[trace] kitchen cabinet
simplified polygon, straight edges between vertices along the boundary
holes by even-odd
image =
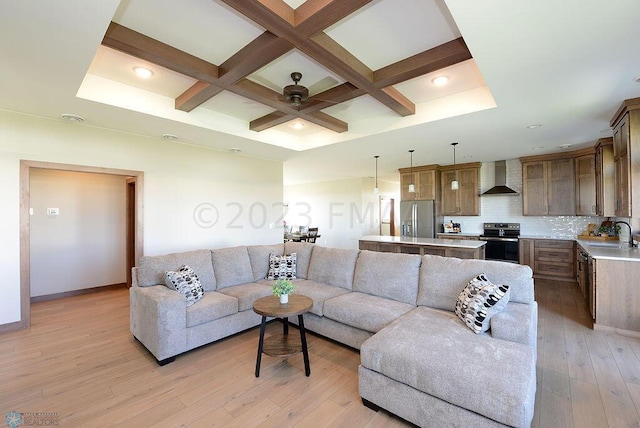
[[[592,268],[590,269],[592,277],[592,287],[594,295],[593,303],[594,313],[594,330],[607,331],[613,331],[624,334],[630,332],[637,337],[640,330],[640,289],[637,285],[637,280],[640,276],[640,262],[596,258],[592,258]]]
[[[411,172],[411,168],[404,168],[400,169],[401,192],[401,200],[436,200],[437,196],[439,175],[437,169],[437,165],[429,165],[427,166],[419,166],[413,168],[413,177]],[[409,192],[409,186],[412,182],[415,188],[415,192]]]
[[[633,187],[640,188],[640,97],[624,101],[612,119],[611,124],[613,131],[613,146],[615,177],[615,217],[630,217],[637,216],[640,211],[640,200],[631,198]]]
[[[575,268],[575,242],[572,240],[538,239],[522,238],[519,241],[519,252],[520,264],[525,264],[530,266],[534,273],[535,278],[559,280],[560,281],[574,281],[576,277]]]
[[[365,236],[359,239],[359,249],[372,251],[402,253],[425,255],[436,255],[446,257],[453,257],[467,259],[485,259],[485,242],[469,243],[451,244],[450,241],[435,239],[424,238],[406,239],[399,237],[383,237],[375,236]]]
[[[596,215],[600,216],[609,217],[615,216],[615,170],[613,150],[613,138],[609,137],[599,139],[596,145],[595,158],[596,199]]]
[[[596,164],[595,160],[596,156],[595,153],[579,156],[575,158],[575,186],[576,208],[576,215],[596,215],[597,211],[596,206]]]
[[[574,158],[570,157],[545,160],[534,160],[535,157],[521,158],[523,173],[523,215],[575,215],[576,211],[575,204],[575,177]]]
[[[455,168],[452,166],[441,167],[440,176],[440,182],[441,186],[440,197],[441,215],[450,215],[475,216],[480,215],[479,200],[479,174],[481,163],[458,164]],[[451,183],[457,178],[460,187],[456,190],[451,190]]]

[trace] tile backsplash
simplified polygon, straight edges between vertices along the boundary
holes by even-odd
[[[523,216],[522,211],[522,168],[519,159],[506,160],[507,179],[507,185],[519,193],[515,196],[502,195],[480,196],[480,216],[447,216],[443,219],[446,223],[450,220],[460,224],[463,233],[483,233],[483,222],[521,223],[521,235],[534,235],[551,236],[559,238],[573,238],[587,228],[589,223],[599,224],[605,219],[601,217],[577,216]],[[495,181],[494,162],[482,163],[480,175],[481,193],[493,187]]]

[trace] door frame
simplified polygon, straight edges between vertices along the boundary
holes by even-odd
[[[31,168],[116,175],[129,177],[135,180],[135,192],[134,253],[136,262],[143,254],[143,185],[144,173],[140,171],[57,163],[26,160],[20,160],[20,283],[21,317],[19,322],[9,324],[6,331],[30,328],[30,205],[30,174]]]

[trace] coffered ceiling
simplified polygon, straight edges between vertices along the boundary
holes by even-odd
[[[467,47],[444,4],[436,1],[394,0],[379,1],[363,0],[334,1],[320,0],[298,1],[190,0],[189,4],[148,0],[125,0],[120,4],[78,94],[85,98],[189,122],[197,118],[199,126],[224,130],[235,135],[295,150],[305,150],[351,139],[496,106]],[[283,88],[293,84],[292,72],[301,73],[300,86],[308,87],[308,99],[294,104],[283,96]],[[482,97],[471,106],[451,102],[453,98],[468,91],[479,93]],[[155,73],[150,78],[140,79],[131,72],[135,66],[143,66]],[[452,82],[449,88],[435,86],[431,81],[435,76],[445,76]],[[452,104],[447,108],[439,108],[439,115],[427,114],[427,108],[442,104],[446,98]],[[155,19],[151,24],[147,18],[148,10],[154,10]]]
[[[84,116],[84,126],[98,126],[160,138],[164,133],[178,135],[177,143],[199,145],[220,150],[241,149],[240,154],[284,161],[285,183],[326,180],[373,175],[373,155],[379,155],[380,178],[397,181],[397,168],[409,165],[408,149],[415,149],[414,164],[452,163],[451,142],[458,141],[458,160],[482,162],[552,152],[583,147],[610,133],[608,122],[622,100],[640,96],[640,56],[634,54],[640,30],[635,18],[640,15],[640,3],[635,0],[578,0],[522,2],[499,0],[472,2],[465,0],[197,0],[105,0],[89,3],[82,0],[52,0],[45,2],[3,2],[0,6],[0,108],[58,119],[63,112]],[[309,89],[310,99],[296,107],[282,98],[282,88],[292,84],[291,72],[302,73],[300,84]],[[139,65],[151,69],[154,76],[142,80],[131,71]],[[446,86],[435,86],[431,81],[441,74],[450,78]]]

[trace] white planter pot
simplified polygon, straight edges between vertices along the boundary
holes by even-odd
[[[280,302],[281,304],[285,304],[289,302],[288,301],[289,295],[287,294],[282,294],[278,297],[280,297]]]

